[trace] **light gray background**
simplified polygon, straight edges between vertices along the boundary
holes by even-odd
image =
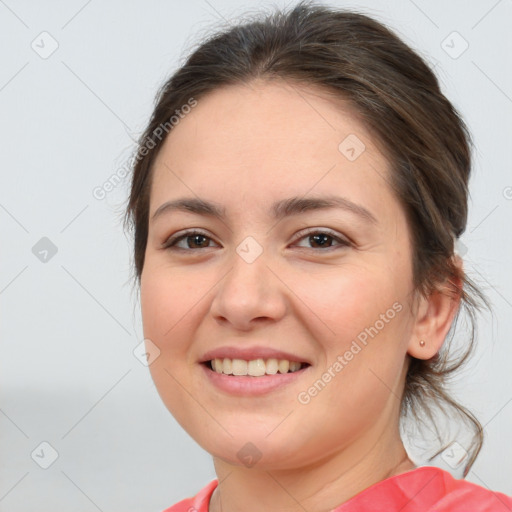
[[[143,338],[137,300],[129,282],[130,245],[121,228],[120,214],[127,191],[127,179],[101,201],[93,197],[93,190],[123,168],[133,148],[132,139],[144,129],[158,85],[176,68],[188,47],[217,23],[234,20],[239,14],[266,5],[286,5],[285,1],[267,2],[224,0],[157,1],[83,0],[49,2],[0,0],[0,100],[1,160],[0,215],[1,231],[0,294],[2,356],[0,362],[0,511],[158,511],[193,493],[215,477],[211,460],[176,423],[160,401],[146,368],[132,353]],[[467,480],[512,495],[512,371],[512,289],[510,224],[512,219],[512,74],[510,69],[512,4],[510,0],[453,1],[437,0],[369,1],[345,2],[340,0],[329,3],[366,12],[391,26],[434,65],[446,93],[464,116],[473,134],[476,148],[469,226],[463,238],[466,267],[471,277],[483,285],[494,305],[495,316],[480,319],[479,351],[456,385],[456,394],[485,424],[486,444]],[[31,249],[43,237],[49,238],[59,251],[43,263]],[[31,47],[32,41],[41,52],[50,50],[52,42],[45,30],[60,46],[45,60]],[[38,466],[51,456],[51,450],[41,442],[48,442],[59,456],[47,470]]]

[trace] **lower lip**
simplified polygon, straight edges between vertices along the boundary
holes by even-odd
[[[251,376],[240,376],[228,375],[211,370],[206,364],[200,364],[207,377],[214,386],[230,394],[241,396],[248,395],[253,396],[262,395],[281,388],[296,381],[301,378],[310,366],[301,369],[294,372],[283,374],[267,375],[255,377]]]

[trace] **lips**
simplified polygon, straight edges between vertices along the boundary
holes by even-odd
[[[240,397],[244,396],[251,397],[260,396],[286,389],[287,386],[292,386],[309,373],[311,367],[307,363],[301,364],[295,361],[294,365],[300,365],[299,369],[282,373],[279,372],[272,374],[250,371],[258,375],[243,374],[225,373],[224,363],[226,359],[215,358],[215,370],[213,369],[208,360],[198,365],[202,370],[204,376],[207,380],[207,382],[213,385],[215,389],[227,395]],[[219,372],[218,363],[222,363],[222,372]],[[258,361],[260,365],[263,360],[248,360],[251,362]],[[238,360],[238,365],[247,361],[244,360]],[[265,368],[268,372],[268,359]],[[280,360],[288,363],[288,360]]]

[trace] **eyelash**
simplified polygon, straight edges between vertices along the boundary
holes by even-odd
[[[206,233],[196,229],[192,229],[177,235],[171,236],[163,245],[163,249],[189,252],[204,249],[208,249],[211,247],[207,247],[196,249],[178,247],[175,245],[179,242],[195,235],[200,235],[208,239],[213,240]],[[351,246],[350,242],[340,237],[334,232],[328,229],[311,229],[306,232],[300,232],[298,236],[295,238],[294,242],[299,241],[310,236],[319,234],[326,235],[334,240],[338,245],[327,247],[326,249],[318,248],[323,252],[329,252],[337,248]],[[305,248],[308,249],[315,250],[316,248]]]

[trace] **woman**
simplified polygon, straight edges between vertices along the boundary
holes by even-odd
[[[193,497],[166,509],[170,511],[395,511],[512,510],[512,498],[459,479],[435,466],[417,466],[406,451],[400,430],[408,418],[439,430],[443,412],[456,413],[473,435],[471,443],[455,438],[450,445],[439,432],[437,452],[464,462],[466,476],[482,445],[482,428],[476,418],[445,393],[445,378],[470,355],[474,337],[469,338],[464,356],[455,362],[446,355],[451,333],[462,308],[471,316],[487,300],[465,275],[453,245],[466,227],[470,161],[469,138],[462,120],[440,91],[436,78],[423,60],[385,27],[363,15],[302,3],[289,11],[239,25],[214,36],[200,45],[160,91],[153,115],[139,145],[126,219],[134,228],[135,269],[140,288],[144,334],[151,359],[150,370],[162,400],[183,428],[213,457],[217,477]]]

